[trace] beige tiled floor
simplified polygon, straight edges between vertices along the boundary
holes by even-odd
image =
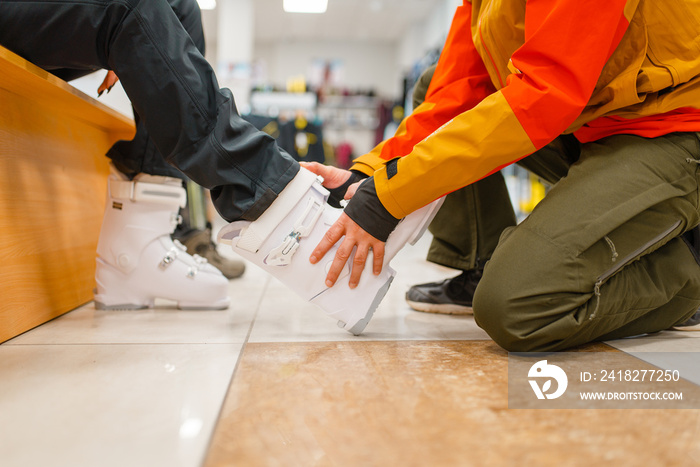
[[[411,312],[402,297],[410,284],[447,277],[455,272],[424,262],[429,238],[424,238],[414,248],[405,248],[393,263],[399,274],[362,338],[352,337],[316,309],[302,301],[276,281],[251,265],[243,278],[230,282],[231,308],[223,312],[189,312],[173,310],[164,301],[155,310],[126,312],[99,312],[90,304],[0,345],[0,466],[72,466],[336,465],[587,465],[592,462],[614,465],[692,465],[700,462],[699,411],[508,411],[503,369],[506,353],[490,342],[470,317],[441,316]],[[700,351],[700,340],[692,335],[667,332],[644,338],[618,341],[610,344],[624,351]]]
[[[225,404],[205,466],[210,467],[243,465],[452,466],[669,465],[692,465],[700,463],[700,411],[693,410],[508,410],[508,367],[507,353],[489,341],[402,341],[248,344]],[[605,350],[605,344],[595,344],[585,350]]]

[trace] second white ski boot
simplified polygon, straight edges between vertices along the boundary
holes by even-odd
[[[338,326],[357,336],[364,330],[387,291],[396,273],[388,264],[406,243],[414,244],[424,232],[442,203],[440,199],[414,212],[402,220],[388,238],[386,243],[383,269],[378,277],[367,271],[362,276],[356,289],[349,289],[351,256],[334,286],[329,289],[324,282],[340,242],[329,251],[319,263],[311,265],[309,257],[328,229],[338,218],[343,211],[325,203],[330,193],[322,186],[320,178],[303,167],[267,210],[254,222],[242,221],[232,222],[218,233],[218,242],[231,245],[234,251],[248,259],[274,276],[303,298],[319,306],[330,316],[338,320]],[[371,253],[366,262],[371,266],[372,260]]]
[[[186,193],[179,179],[141,174],[131,181],[112,174],[109,179],[107,203],[98,245],[97,254],[95,308],[104,310],[152,308],[156,297],[176,301],[179,309],[227,309],[230,302],[227,291],[229,282],[219,271],[198,255],[190,256],[183,245],[171,239],[171,234],[179,222],[178,210],[186,204]]]

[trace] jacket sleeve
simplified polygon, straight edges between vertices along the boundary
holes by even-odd
[[[471,5],[459,6],[454,16],[447,40],[423,103],[414,109],[411,115],[403,120],[393,137],[381,143],[370,152],[356,159],[353,168],[370,175],[381,168],[390,160],[410,154],[415,145],[455,116],[473,107],[487,96],[495,91],[485,67],[470,38],[471,18]]]
[[[489,92],[489,86],[484,80],[485,65],[478,58],[471,33],[482,34],[481,23],[471,28],[471,7],[466,3],[457,10],[450,34],[435,74],[437,79],[430,89],[425,103],[403,123],[403,130],[357,162],[375,170],[373,174],[378,197],[386,209],[396,218],[400,218],[445,194],[472,183],[528,155],[552,141],[572,124],[588,103],[603,67],[624,34],[637,1],[633,0],[598,0],[587,2],[576,0],[532,0],[527,2],[525,18],[525,42],[511,55],[510,72],[501,90]],[[402,157],[390,173],[379,163]],[[490,52],[485,48],[485,57],[490,58]],[[460,80],[455,77],[462,73],[466,74]],[[460,65],[467,68],[455,72]]]

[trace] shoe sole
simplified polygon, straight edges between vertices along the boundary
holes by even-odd
[[[459,315],[473,315],[473,308],[470,306],[466,306],[451,304],[435,304],[411,301],[410,300],[406,300],[410,307],[417,311],[436,314]]]
[[[670,329],[677,331],[690,332],[695,332],[700,331],[700,323],[695,325],[687,326],[675,326]]]

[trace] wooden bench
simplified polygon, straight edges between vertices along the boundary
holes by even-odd
[[[116,112],[6,49],[0,47],[0,343],[92,300],[93,296],[96,249],[103,213],[109,169],[105,153],[116,140],[132,138],[134,131],[133,121]]]

